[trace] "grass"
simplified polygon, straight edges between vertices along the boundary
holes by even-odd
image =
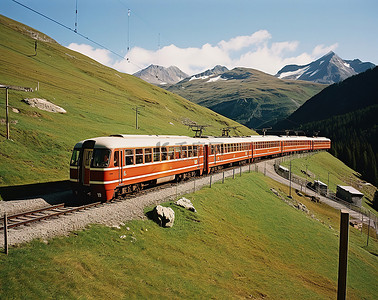
[[[9,90],[9,114],[11,122],[10,131],[10,140],[6,140],[6,126],[1,122],[0,132],[0,186],[4,186],[63,180],[68,179],[69,173],[68,163],[72,148],[78,141],[94,137],[120,133],[125,134],[169,134],[193,136],[193,132],[184,123],[190,121],[211,126],[206,128],[205,135],[220,135],[222,127],[237,126],[236,133],[242,135],[253,134],[253,131],[227,118],[155,86],[149,84],[133,76],[116,71],[52,41],[38,41],[38,54],[34,55],[34,40],[31,36],[31,31],[41,34],[33,29],[0,15],[0,84],[12,85],[36,88],[39,83],[39,90],[31,93]],[[20,100],[34,97],[46,99],[66,110],[67,114],[56,114],[30,107]],[[5,123],[5,90],[0,88],[0,117]],[[140,106],[139,125],[140,129],[135,129],[135,106]]]
[[[301,172],[306,170],[314,175],[316,179],[328,184],[328,178],[329,180],[329,190],[336,193],[337,185],[351,185],[364,194],[362,205],[372,212],[376,214],[376,211],[372,209],[372,202],[376,188],[373,186],[364,182],[359,178],[359,174],[350,168],[327,152],[322,151],[302,158],[296,158],[291,160],[292,162],[291,166],[293,174],[294,174],[310,181],[315,179],[307,177]],[[288,168],[290,163],[289,160],[280,163],[284,166]]]
[[[282,193],[287,188],[259,174],[251,173],[214,185],[187,196],[192,199],[198,213],[189,212],[170,203],[164,205],[174,208],[176,219],[173,228],[163,229],[150,220],[131,221],[119,229],[93,225],[68,237],[56,238],[46,243],[36,241],[10,250],[10,256],[0,255],[1,264],[0,271],[1,298],[31,299],[44,298],[84,299],[91,298],[129,299],[150,298],[222,298],[315,299],[334,299],[336,294],[338,259],[338,233],[339,213],[325,205],[312,203],[303,198],[299,199],[318,217],[319,221],[289,206],[269,190],[271,186]],[[377,293],[376,283],[377,269],[377,241],[373,238],[366,249],[364,239],[357,230],[350,228],[348,280],[348,299],[374,299]],[[146,208],[146,213],[153,208]]]

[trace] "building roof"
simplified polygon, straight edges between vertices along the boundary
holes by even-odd
[[[343,186],[337,185],[337,189],[338,188],[342,189],[350,193],[351,194],[364,196],[364,194],[358,191],[358,190],[351,186]]]

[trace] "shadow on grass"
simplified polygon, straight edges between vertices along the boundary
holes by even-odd
[[[31,184],[14,186],[0,187],[0,195],[4,201],[21,200],[26,200],[36,198],[40,198],[44,199],[47,203],[52,204],[65,203],[70,201],[73,197],[69,180],[59,181],[43,183]]]

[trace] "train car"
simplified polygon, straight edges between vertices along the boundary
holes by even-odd
[[[206,138],[207,142],[207,145],[205,145],[205,172],[208,173],[212,170],[217,170],[218,168],[227,164],[232,164],[236,162],[248,161],[252,161],[252,154],[251,141],[249,137],[238,137],[234,138],[220,137],[212,137]]]
[[[284,154],[288,153],[286,154],[297,152],[301,152],[308,151],[312,150],[313,140],[313,138],[311,138],[303,136],[283,136],[285,137],[281,137],[282,145],[282,153]]]
[[[316,151],[317,150],[327,150],[331,148],[331,140],[327,138],[323,137],[316,137],[312,138],[312,150]]]
[[[252,143],[253,155],[253,159],[259,158],[262,157],[270,157],[275,156],[281,154],[281,144],[282,138],[277,136],[251,136],[250,138]]]
[[[74,148],[70,165],[70,179],[74,193],[81,196],[85,195],[98,200],[107,201],[118,195],[140,190],[144,185],[160,183],[176,179],[180,179],[197,174],[201,175],[204,169],[204,148],[205,140],[181,136],[146,136],[119,135],[115,136],[94,138],[77,143]]]

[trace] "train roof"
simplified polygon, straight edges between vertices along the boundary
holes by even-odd
[[[163,135],[111,135],[113,136],[99,137],[81,141],[76,144],[74,148],[81,148],[84,142],[89,141],[95,142],[94,148],[106,148],[110,149],[119,148],[152,147],[167,146],[190,145],[217,144],[240,143],[261,142],[284,141],[290,140],[299,141],[310,141],[314,140],[325,141],[330,141],[330,139],[323,137],[314,137],[314,138],[302,136],[258,136],[236,137],[216,137],[194,138],[185,136]]]
[[[204,144],[204,139],[185,137],[187,136],[170,136],[148,135],[115,135],[117,136],[99,137],[81,141],[76,144],[74,148],[81,148],[84,142],[89,141],[94,141],[95,143],[94,148],[105,148],[112,149],[116,148],[143,147],[157,147],[162,146],[189,145],[195,145]]]

